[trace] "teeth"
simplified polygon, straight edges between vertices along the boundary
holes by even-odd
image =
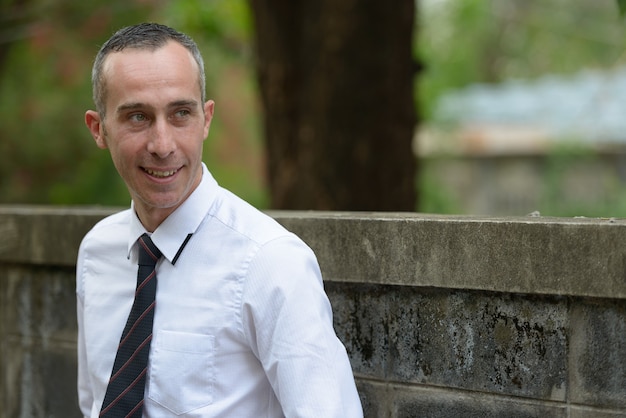
[[[157,177],[167,177],[171,176],[177,172],[177,170],[165,171],[156,171],[148,169],[145,169],[146,172],[151,175]]]

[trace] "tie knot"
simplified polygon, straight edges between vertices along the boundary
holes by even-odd
[[[155,266],[162,254],[159,250],[154,244],[148,234],[144,233],[139,239],[139,259],[138,264],[141,265]]]

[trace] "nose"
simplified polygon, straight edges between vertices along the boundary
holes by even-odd
[[[147,146],[147,150],[152,154],[156,155],[161,158],[165,158],[174,152],[176,148],[176,142],[173,128],[165,120],[159,120],[154,123],[150,133],[150,137]]]

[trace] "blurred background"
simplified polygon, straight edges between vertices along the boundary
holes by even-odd
[[[499,215],[524,215],[536,211],[549,216],[626,217],[626,88],[625,23],[614,0],[416,0],[410,40],[413,76],[414,126],[407,151],[414,159],[415,211],[448,214]],[[254,45],[260,25],[254,25],[254,5],[262,2],[239,0],[116,0],[81,2],[66,0],[4,0],[0,4],[0,204],[129,205],[129,197],[106,152],[97,148],[83,123],[84,110],[92,108],[90,74],[92,60],[100,45],[119,27],[143,21],[158,21],[186,32],[198,42],[207,63],[207,96],[216,100],[216,113],[203,158],[220,183],[261,209],[274,207],[268,176],[266,134]],[[387,161],[377,169],[385,172],[392,164]]]
[[[626,66],[624,21],[618,10],[618,2],[609,0],[482,1],[422,0],[418,29],[420,38],[416,46],[427,68],[418,81],[417,95],[424,120],[418,128],[418,154],[422,160],[422,210],[447,213],[522,215],[533,212],[554,216],[621,217],[626,216]]]

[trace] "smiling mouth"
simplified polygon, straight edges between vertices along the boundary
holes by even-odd
[[[160,178],[164,178],[172,176],[178,171],[178,169],[174,170],[164,171],[159,171],[155,170],[147,169],[144,168],[144,171],[148,174],[154,177]]]

